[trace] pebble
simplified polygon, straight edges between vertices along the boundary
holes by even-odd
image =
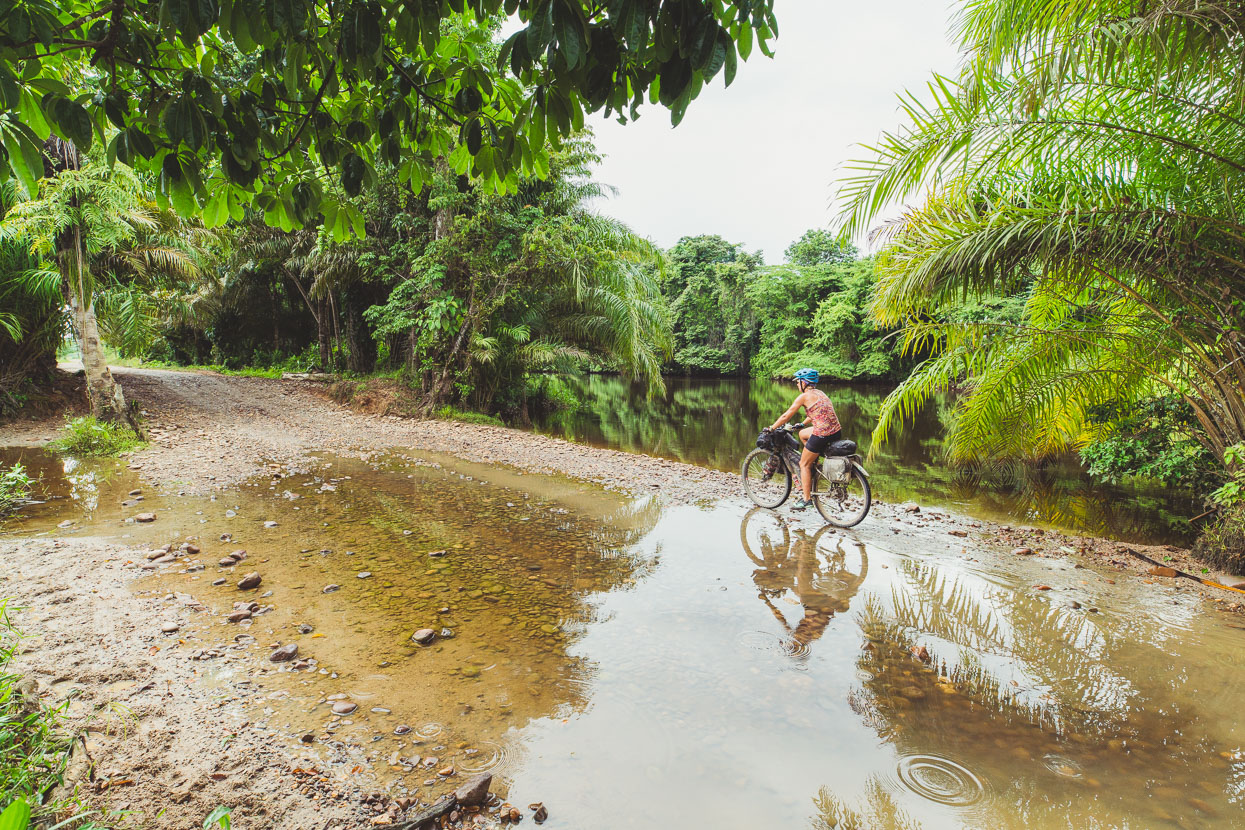
[[[311,624],[307,623],[303,623],[298,626],[298,631],[303,634],[309,634],[313,632],[314,628]]]
[[[298,645],[293,643],[288,643],[274,650],[268,659],[272,662],[284,662],[292,660],[298,653]]]
[[[366,571],[357,573],[357,578],[362,579],[366,579],[371,577],[373,573]]]
[[[1024,556],[1033,555],[1034,551],[1030,548],[1026,547],[1022,547],[1012,550],[1013,555]]]
[[[1149,569],[1148,573],[1153,576],[1173,578],[1179,575],[1175,569],[1165,566],[1154,566]]]
[[[74,523],[73,520],[64,520],[58,524],[58,528],[67,528],[73,526]]]
[[[339,700],[332,705],[332,712],[337,715],[348,715],[354,712],[357,708],[357,704],[346,700]]]
[[[329,584],[322,589],[322,593],[326,594],[331,593],[340,589],[340,585],[334,584]]]
[[[427,645],[434,641],[436,637],[436,632],[432,629],[425,628],[416,631],[411,637],[412,641],[422,645]]]
[[[394,730],[394,735],[402,735],[407,734],[412,731],[410,725],[398,725]]]
[[[238,623],[246,619],[250,619],[252,616],[252,611],[248,609],[240,609],[230,613],[227,618],[230,623]]]
[[[272,520],[268,520],[263,523],[264,528],[274,528],[278,526],[277,522]]]
[[[968,532],[961,530],[950,530],[947,534],[954,536],[964,538],[968,536]]]
[[[251,572],[247,574],[237,583],[237,587],[242,590],[248,590],[256,588],[260,585],[262,578],[257,572]]]
[[[222,578],[213,581],[212,584],[214,586],[220,586],[226,584],[226,579]]]
[[[156,519],[156,513],[140,513],[133,517],[135,522],[146,523],[154,522]]]
[[[141,489],[134,489],[129,491],[127,495],[132,496],[137,496],[142,494]]]
[[[176,623],[170,622],[161,626],[161,632],[167,634],[175,633],[180,630],[180,625]]]

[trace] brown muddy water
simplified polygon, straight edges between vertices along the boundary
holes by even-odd
[[[245,713],[295,752],[369,767],[396,794],[412,791],[427,801],[449,787],[435,772],[492,770],[513,803],[545,802],[551,828],[766,827],[867,828],[1200,828],[1245,826],[1245,731],[1236,722],[1245,688],[1240,627],[1206,608],[1198,595],[1136,580],[1111,585],[1095,570],[1056,560],[979,562],[904,546],[862,546],[850,535],[774,513],[731,506],[666,508],[654,501],[629,501],[577,483],[468,464],[427,454],[326,457],[313,470],[281,472],[210,499],[149,491],[138,505],[121,506],[136,477],[115,461],[83,465],[27,450],[20,457],[42,480],[47,502],[27,507],[5,534],[98,536],[145,547],[194,539],[203,551],[138,576],[133,587],[183,626],[165,642],[199,661],[223,708]],[[273,607],[246,624],[226,623],[242,571],[261,572],[264,584],[246,597]],[[305,669],[266,661],[277,643],[297,643]],[[238,548],[248,552],[240,567],[220,568],[218,559]],[[214,613],[192,613],[175,598],[191,593]],[[439,632],[432,646],[418,646],[409,637],[423,627]],[[126,520],[144,509],[159,515],[149,526]],[[332,706],[355,703],[351,713],[334,717]]]

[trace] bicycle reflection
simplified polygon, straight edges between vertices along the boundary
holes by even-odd
[[[784,648],[793,657],[802,658],[808,656],[810,644],[822,636],[834,616],[847,610],[867,576],[868,562],[864,547],[844,538],[828,524],[810,535],[801,527],[792,527],[782,517],[762,508],[753,508],[742,520],[740,532],[744,553],[759,567],[751,574],[759,596],[785,631]],[[801,615],[793,624],[779,605],[782,601],[803,609]]]

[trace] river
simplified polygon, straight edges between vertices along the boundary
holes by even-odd
[[[1153,486],[1114,486],[1092,482],[1073,456],[1040,469],[1016,474],[1010,482],[977,479],[958,473],[943,462],[941,450],[948,404],[944,401],[927,406],[915,423],[874,451],[868,464],[875,496],[893,502],[908,501],[941,506],[981,518],[1046,527],[1140,543],[1189,544],[1193,535],[1187,519],[1203,511],[1190,493]],[[665,394],[649,400],[642,388],[614,375],[559,378],[582,404],[536,419],[535,430],[592,445],[655,455],[729,471],[737,470],[744,455],[753,447],[758,431],[784,411],[796,394],[792,384],[768,380],[667,378]],[[846,437],[856,441],[867,454],[871,449],[871,434],[889,387],[874,385],[827,385],[823,387],[834,404]]]
[[[1210,610],[1200,595],[1065,558],[968,557],[953,547],[926,550],[903,539],[873,544],[806,520],[730,504],[670,507],[558,478],[469,463],[420,451],[353,458],[324,455],[309,469],[284,469],[210,496],[179,495],[174,484],[131,501],[138,475],[115,461],[76,462],[25,449],[2,454],[39,474],[44,502],[27,507],[5,530],[10,535],[97,536],[139,548],[194,539],[204,550],[159,563],[132,562],[133,590],[148,603],[191,594],[210,611],[180,613],[181,632],[154,647],[192,655],[211,649],[201,680],[219,687],[221,715],[249,721],[274,743],[375,774],[389,793],[430,801],[453,783],[433,773],[449,763],[460,775],[490,770],[512,803],[545,802],[551,830],[681,827],[936,830],[943,828],[1206,828],[1239,826],[1245,782],[1239,709],[1245,675],[1238,624]],[[233,582],[250,567],[262,572],[268,613],[236,624],[223,623],[239,593]],[[703,435],[706,410],[717,423],[754,424],[748,412],[689,406],[687,428],[669,434]],[[297,643],[306,663],[274,665],[265,658],[275,641]],[[216,560],[238,546],[250,552],[239,568]],[[438,632],[430,646],[411,642],[414,630]],[[343,718],[330,709],[343,698],[359,707]],[[55,688],[68,696],[83,679],[63,678]],[[156,522],[135,524],[135,510],[155,512]]]

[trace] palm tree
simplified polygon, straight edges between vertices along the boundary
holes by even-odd
[[[139,427],[109,369],[102,347],[101,324],[111,343],[132,352],[151,339],[153,315],[173,305],[172,296],[201,273],[198,258],[206,241],[199,230],[186,227],[146,199],[143,184],[131,169],[121,164],[85,163],[73,144],[52,138],[47,147],[55,174],[42,180],[37,198],[14,205],[0,223],[0,242],[24,245],[32,255],[54,263],[75,336],[81,349],[91,414],[104,422],[128,422],[138,433]]]
[[[884,136],[843,182],[840,229],[847,236],[866,230],[888,206],[914,197],[917,203],[878,229],[880,282],[870,309],[877,324],[903,326],[903,349],[929,358],[886,400],[875,436],[883,440],[940,390],[961,388],[948,450],[960,461],[1045,457],[1085,441],[1087,412],[1098,403],[1130,401],[1156,394],[1177,394],[1194,409],[1202,442],[1218,456],[1245,437],[1245,310],[1240,301],[1245,272],[1245,67],[1240,50],[1245,24],[1238,4],[1220,0],[1117,1],[1093,0],[979,0],[964,4],[955,25],[966,54],[960,78],[934,78],[927,104],[910,94],[903,103],[909,124]],[[1023,297],[1027,310],[1018,324],[962,319],[954,312],[967,298]]]

